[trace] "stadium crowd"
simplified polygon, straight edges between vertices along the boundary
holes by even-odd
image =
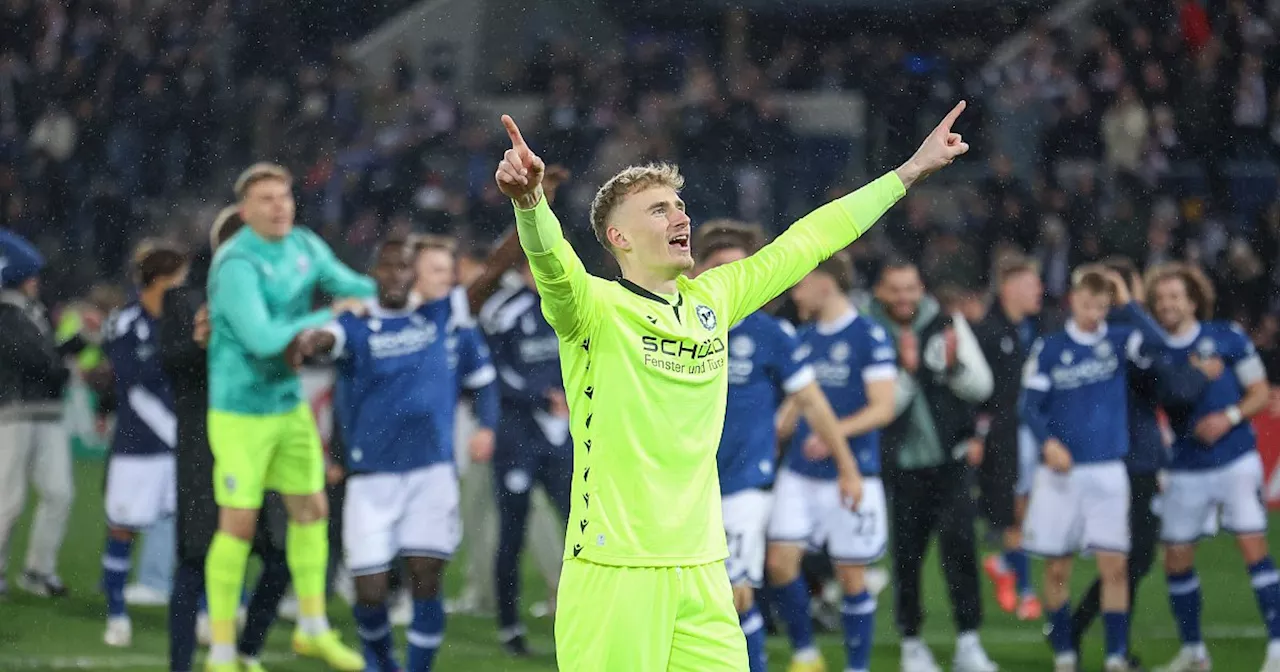
[[[30,481],[41,500],[19,589],[52,597],[65,593],[56,560],[74,487],[60,398],[72,378],[114,399],[115,433],[106,482],[105,642],[125,648],[132,640],[124,593],[136,533],[173,514],[180,520],[172,592],[174,671],[189,670],[198,611],[216,671],[253,669],[290,575],[297,600],[295,650],[346,670],[394,670],[387,605],[400,594],[410,629],[407,670],[429,670],[445,631],[440,577],[462,534],[455,509],[470,497],[491,497],[501,520],[493,572],[503,649],[526,656],[515,575],[534,484],[544,488],[560,521],[570,519],[573,439],[554,325],[539,309],[545,275],[523,263],[510,227],[533,216],[493,176],[495,138],[451,98],[448,67],[417,74],[403,58],[385,82],[363,91],[353,68],[317,57],[266,53],[195,36],[249,34],[272,27],[230,5],[14,2],[0,12],[0,371],[0,569]],[[796,672],[826,669],[813,644],[810,600],[828,580],[838,588],[849,670],[868,669],[876,601],[866,571],[889,554],[904,672],[940,669],[920,635],[923,550],[938,534],[957,633],[955,670],[997,670],[982,647],[981,573],[997,584],[998,608],[1048,624],[1056,671],[1075,670],[1084,628],[1101,613],[1109,672],[1138,669],[1127,640],[1132,594],[1163,542],[1170,603],[1184,645],[1169,672],[1208,670],[1192,544],[1218,527],[1237,536],[1269,635],[1263,672],[1280,671],[1280,584],[1267,547],[1256,440],[1246,421],[1269,405],[1267,380],[1280,376],[1280,172],[1280,69],[1273,25],[1258,3],[1185,1],[1099,15],[1087,41],[1037,27],[1027,59],[985,72],[936,69],[931,76],[980,92],[987,169],[975,184],[942,183],[954,210],[937,207],[939,190],[912,192],[868,234],[806,276],[776,309],[800,334],[764,313],[727,328],[729,408],[719,466],[735,603],[753,671],[762,670],[765,615],[786,630]],[[546,190],[564,219],[591,220],[619,170],[655,159],[676,160],[692,177],[687,184],[652,167],[638,190],[615,186],[617,200],[651,188],[679,188],[692,210],[761,223],[695,222],[691,242],[697,275],[750,254],[782,232],[788,214],[846,194],[846,181],[799,182],[798,138],[769,101],[775,91],[864,87],[908,73],[905,56],[855,80],[847,63],[879,50],[861,36],[814,51],[785,39],[765,65],[720,64],[650,42],[616,58],[584,59],[569,42],[550,45],[526,72],[500,68],[495,87],[546,96],[546,114],[531,135],[546,158],[565,162]],[[301,400],[288,370],[305,362],[336,368],[334,457],[294,480],[233,462],[216,437],[267,431],[238,421],[268,417],[312,449],[310,418],[287,417]],[[191,185],[224,178],[210,157],[278,157],[298,173],[256,164],[235,183],[236,207],[184,241],[131,243],[125,223]],[[97,294],[51,321],[38,283],[58,273],[28,239],[95,252],[101,273],[125,269],[132,299]],[[329,627],[322,602],[345,564],[363,651],[347,648]],[[263,273],[298,273],[313,284],[286,290],[254,289],[246,258],[269,248],[264,239],[295,245]],[[1070,555],[1096,551],[1100,581],[1074,614],[1065,586]],[[458,491],[454,450],[492,466],[492,493]],[[233,625],[251,549],[266,565],[241,630]],[[211,362],[250,362],[234,385],[204,380],[206,350]],[[1169,472],[1163,520],[1143,515],[1159,470]],[[219,114],[237,97],[262,91],[267,101],[247,119]],[[817,549],[835,568],[830,577],[803,575],[801,560]],[[1000,553],[979,558],[978,517],[999,537]],[[420,436],[430,454],[400,454],[385,436]],[[859,474],[855,512],[840,507],[847,478],[845,458]],[[822,407],[842,423],[848,449],[827,442]],[[338,260],[377,249],[369,278]],[[1048,559],[1039,592],[1029,574],[1027,552]],[[931,95],[919,87],[907,107],[929,110]],[[1158,434],[1156,407],[1168,416],[1172,442]],[[608,255],[570,232],[579,254]],[[347,481],[343,498],[325,499],[325,486]],[[311,313],[316,285],[333,304]],[[429,392],[405,376],[431,370]],[[772,488],[772,507],[743,495]],[[259,291],[258,313],[235,302]],[[387,486],[386,476],[413,475],[414,484]],[[279,386],[264,396],[253,375]],[[964,486],[976,470],[981,497]],[[692,316],[714,331],[715,314]],[[69,280],[53,296],[83,289]]]

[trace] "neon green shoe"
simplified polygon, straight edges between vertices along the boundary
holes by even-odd
[[[241,660],[241,668],[242,672],[267,672],[266,668],[258,661],[245,661]]]
[[[205,668],[205,672],[243,672],[239,662],[222,663],[206,662]]]
[[[301,630],[295,630],[293,638],[293,650],[298,655],[322,660],[331,668],[340,672],[363,672],[365,668],[365,660],[361,654],[343,644],[337,632],[331,629],[321,634],[313,636],[304,634]]]

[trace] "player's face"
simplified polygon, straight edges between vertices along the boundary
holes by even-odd
[[[695,275],[717,267],[738,261],[747,257],[746,251],[740,248],[724,248],[714,252],[706,257],[695,269]]]
[[[1188,294],[1184,282],[1178,278],[1167,278],[1157,283],[1153,289],[1154,298],[1153,306],[1156,319],[1166,331],[1174,332],[1179,331],[1184,324],[1194,319],[1195,307]]]
[[[241,216],[248,225],[262,237],[272,240],[281,239],[290,232],[294,224],[295,204],[290,185],[283,180],[275,179],[263,179],[251,185],[245,194],[240,207]]]
[[[919,304],[923,298],[924,289],[922,281],[916,269],[908,267],[888,270],[882,276],[876,288],[876,296],[886,307],[891,319],[900,324],[910,323],[915,317]]]
[[[1080,329],[1086,332],[1094,332],[1100,327],[1111,307],[1111,297],[1107,294],[1094,292],[1087,289],[1076,289],[1071,293],[1070,304],[1072,319]]]
[[[426,249],[419,254],[416,263],[417,278],[415,288],[424,301],[434,301],[446,297],[454,285],[455,275],[453,256],[447,250],[437,249]]]
[[[674,277],[693,268],[694,262],[691,251],[691,221],[685,212],[685,205],[675,190],[668,187],[653,187],[626,196],[612,216],[613,226],[617,233],[614,245],[629,259],[628,263],[660,276]]]
[[[1040,313],[1042,307],[1043,291],[1042,283],[1037,273],[1027,272],[1022,272],[1008,280],[1008,291],[1018,310],[1029,315],[1034,315]]]
[[[415,273],[411,257],[411,249],[404,245],[387,245],[381,249],[372,273],[377,285],[379,303],[386,308],[399,309],[406,305],[415,281]]]

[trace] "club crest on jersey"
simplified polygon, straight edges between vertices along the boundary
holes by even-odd
[[[1106,341],[1101,341],[1095,346],[1094,353],[1098,359],[1105,359],[1111,357],[1113,354],[1113,349],[1110,343]]]
[[[1074,361],[1074,355],[1069,351],[1063,351],[1061,355],[1061,362],[1065,365],[1071,365]]]
[[[717,323],[717,319],[713,310],[709,307],[705,305],[700,304],[695,307],[695,313],[700,323],[706,330],[711,331],[715,330]]]
[[[848,344],[842,341],[840,341],[833,344],[830,348],[828,354],[829,358],[835,362],[843,362],[847,361],[850,355],[850,348]]]
[[[1199,340],[1196,344],[1196,350],[1198,355],[1202,358],[1208,358],[1213,357],[1216,353],[1216,345],[1212,339],[1207,337]]]
[[[749,358],[755,353],[755,345],[751,338],[745,335],[741,335],[735,337],[730,340],[730,352],[731,356],[745,358]]]

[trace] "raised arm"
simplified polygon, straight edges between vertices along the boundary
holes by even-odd
[[[544,196],[542,181],[546,169],[544,163],[528,146],[512,118],[504,114],[502,119],[513,147],[506,151],[495,175],[500,190],[512,200],[515,208],[519,241],[529,261],[532,274],[542,301],[542,310],[548,321],[562,339],[574,341],[587,336],[597,317],[597,308],[588,273],[564,236],[560,224]]]
[[[906,163],[853,193],[822,206],[793,225],[769,245],[747,259],[713,269],[699,276],[699,281],[717,284],[722,295],[729,298],[730,323],[735,323],[791,287],[823,261],[850,244],[864,233],[916,183],[952,162],[969,150],[960,135],[952,132],[952,126],[966,105],[961,101],[930,134],[914,155]]]
[[[337,298],[372,298],[376,293],[376,285],[372,278],[356,272],[339,260],[328,245],[317,235],[304,229],[304,234],[308,237],[317,266],[321,287],[331,296]]]

